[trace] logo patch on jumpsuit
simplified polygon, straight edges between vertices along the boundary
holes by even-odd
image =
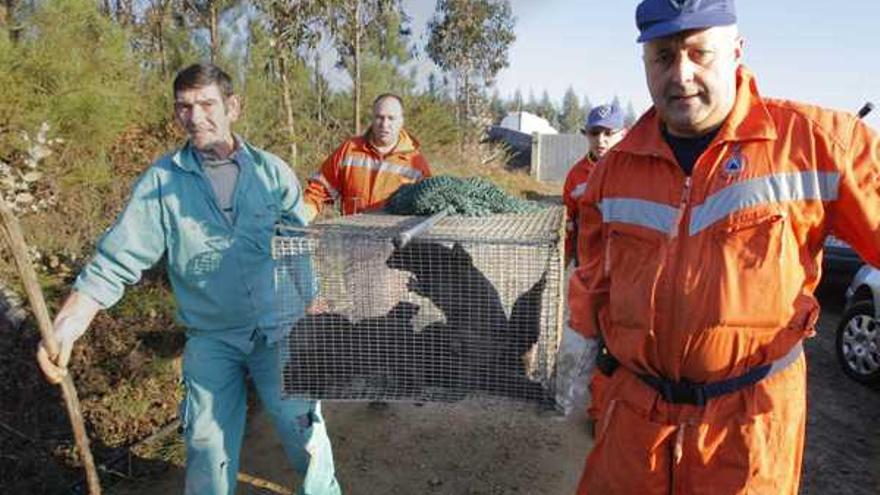
[[[724,164],[722,169],[722,173],[725,178],[734,178],[740,175],[744,170],[747,164],[746,158],[743,156],[738,147],[733,152],[733,153]]]

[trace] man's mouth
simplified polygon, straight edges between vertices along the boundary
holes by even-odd
[[[684,101],[688,101],[694,99],[699,98],[700,94],[698,93],[693,93],[689,94],[671,95],[669,99],[675,102]]]

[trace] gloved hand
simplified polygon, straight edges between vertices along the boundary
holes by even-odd
[[[598,339],[586,338],[565,325],[564,331],[557,358],[556,403],[566,417],[575,411],[585,414],[590,401],[589,384],[596,366],[596,359],[598,355],[599,347]]]
[[[40,367],[49,382],[55,384],[60,383],[67,374],[67,367],[75,341],[85,333],[98,311],[102,309],[99,303],[87,295],[74,291],[67,299],[58,313],[53,323],[55,339],[59,350],[58,355],[50,355],[43,341],[39,345],[37,353],[37,360]]]

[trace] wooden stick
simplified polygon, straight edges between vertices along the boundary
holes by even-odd
[[[57,355],[59,351],[57,343],[53,335],[53,327],[46,304],[35,273],[28,256],[28,250],[18,220],[2,199],[0,201],[0,224],[13,255],[29,301],[36,318],[43,342],[50,356]],[[78,396],[71,375],[67,374],[60,384],[75,440],[86,472],[87,483],[90,495],[100,495],[101,491],[100,483],[85,428]]]

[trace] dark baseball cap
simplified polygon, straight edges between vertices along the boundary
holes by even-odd
[[[682,31],[732,25],[737,23],[734,0],[643,0],[638,6],[636,12],[636,23],[640,33],[638,40],[640,43],[671,35]]]
[[[598,127],[602,127],[613,130],[618,130],[624,128],[624,117],[623,113],[618,105],[613,104],[604,104],[596,107],[591,110],[586,120],[583,132],[587,132],[593,128]]]

